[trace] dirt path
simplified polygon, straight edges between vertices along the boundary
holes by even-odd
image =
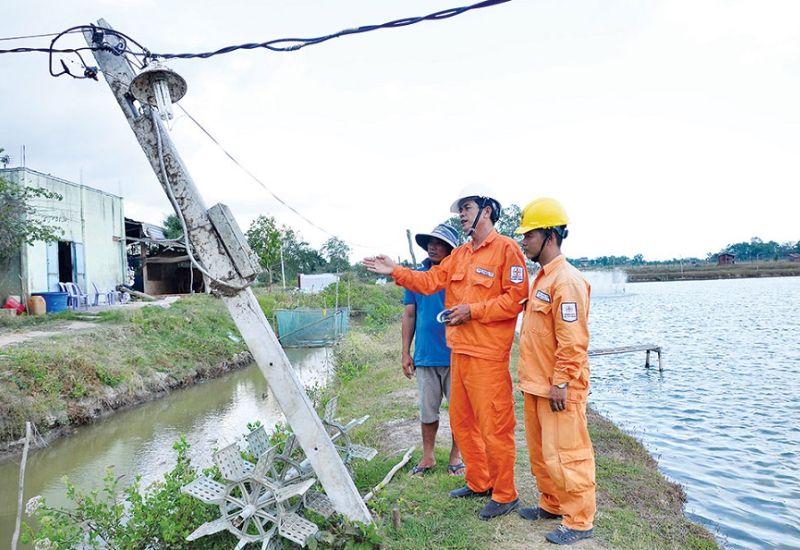
[[[95,322],[77,321],[68,321],[62,324],[50,325],[47,330],[41,330],[31,329],[24,331],[5,334],[0,334],[0,348],[13,344],[15,344],[36,338],[48,337],[60,335],[72,332],[92,329],[97,326]]]
[[[47,324],[45,329],[30,328],[21,332],[0,333],[0,349],[9,345],[20,343],[31,339],[61,335],[77,331],[89,330],[96,327],[98,323],[86,321],[66,321],[62,323],[55,322]],[[86,312],[89,316],[96,312],[114,308],[137,309],[142,307],[155,306],[165,308],[169,308],[171,304],[178,300],[180,296],[167,296],[159,300],[148,302],[130,302],[126,304],[107,306],[98,306],[89,308]]]

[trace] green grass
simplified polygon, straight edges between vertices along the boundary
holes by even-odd
[[[168,309],[150,307],[137,310],[113,310],[100,316],[96,330],[27,342],[0,350],[0,432],[5,440],[20,435],[25,420],[34,420],[41,430],[47,425],[77,423],[88,420],[82,399],[96,402],[110,390],[124,396],[143,390],[154,379],[190,383],[198,376],[213,375],[215,367],[245,349],[235,326],[219,300],[201,294],[179,300]],[[590,413],[590,429],[597,456],[598,506],[595,541],[603,546],[618,548],[717,548],[711,533],[683,517],[684,494],[680,487],[665,480],[641,444],[598,415]],[[364,313],[335,351],[338,381],[321,400],[338,395],[338,418],[349,419],[368,414],[371,419],[351,435],[362,444],[379,447],[391,436],[387,426],[404,421],[418,428],[415,386],[402,375],[399,359],[400,329],[395,320],[400,312],[399,289],[393,286],[355,285],[350,297]],[[446,492],[463,484],[463,479],[447,476],[444,466],[421,478],[411,478],[407,473],[409,467],[397,473],[393,481],[369,501],[382,547],[391,549],[482,548],[528,548],[543,537],[529,525],[511,516],[487,524],[476,519],[481,500],[450,499]],[[401,457],[380,455],[370,463],[355,462],[355,482],[363,494],[378,483]],[[267,314],[279,307],[322,305],[325,296],[313,298],[259,290],[256,295]],[[524,445],[517,446],[519,482],[531,482]],[[447,448],[437,449],[437,463],[447,464]],[[393,526],[392,510],[397,507],[401,518],[399,529]],[[522,429],[521,401],[517,399],[518,431]],[[512,375],[517,361],[515,348],[512,352]],[[377,302],[373,308],[360,300]],[[421,457],[418,449],[410,464]]]
[[[486,528],[486,524],[477,519],[477,513],[484,502],[467,499],[452,499],[447,496],[449,491],[463,485],[463,479],[444,475],[429,475],[419,478],[408,479],[407,470],[396,474],[396,479],[374,497],[369,503],[373,514],[381,523],[379,530],[383,537],[382,547],[401,549],[458,548],[469,549],[487,547],[491,540],[492,530]],[[397,456],[378,458],[357,468],[356,483],[363,494],[381,480],[385,474],[398,460]],[[396,530],[392,523],[392,510],[395,506],[399,509],[401,517],[400,527]],[[446,464],[449,456],[444,449],[438,449],[436,454],[439,464]],[[414,459],[420,458],[418,452]]]
[[[92,330],[71,332],[59,336],[32,339],[0,349],[0,439],[8,441],[22,436],[26,419],[34,422],[41,431],[88,421],[98,408],[108,409],[109,394],[116,407],[134,401],[137,394],[163,389],[163,385],[178,386],[193,382],[196,377],[214,376],[219,367],[247,348],[236,327],[220,300],[208,295],[184,296],[170,307],[118,308],[91,314],[70,312],[41,316],[22,316],[0,320],[0,332],[12,332],[23,329],[58,330],[66,321],[91,321],[95,326]],[[393,285],[378,286],[345,279],[339,286],[339,304],[346,305],[349,301],[366,328],[375,334],[400,315],[402,290]],[[256,289],[257,298],[269,320],[276,308],[333,306],[336,301],[335,287],[331,287],[321,294],[313,295],[278,290]],[[361,375],[369,365],[356,356],[343,369],[349,369],[352,377]]]
[[[7,440],[19,437],[23,430],[25,420],[32,420],[42,431],[55,426],[85,422],[93,409],[107,397],[109,388],[118,391],[115,400],[124,402],[138,393],[163,383],[163,375],[167,375],[179,384],[196,376],[203,376],[245,349],[235,326],[219,300],[205,295],[196,295],[181,299],[169,308],[151,307],[105,312],[98,315],[97,326],[90,331],[69,333],[58,336],[34,339],[2,349],[0,359],[0,390],[4,395],[0,408],[0,437]],[[56,329],[58,320],[50,319]],[[88,404],[77,401],[88,400]]]
[[[595,542],[604,547],[640,549],[710,549],[718,547],[712,534],[683,515],[685,495],[681,487],[668,481],[658,472],[656,463],[639,442],[596,413],[589,411],[590,433],[596,450],[598,507]],[[394,480],[369,503],[385,548],[527,548],[544,540],[540,533],[532,533],[531,526],[514,517],[502,518],[490,528],[476,518],[483,501],[450,499],[446,492],[463,484],[463,479],[448,476],[442,466],[422,478],[411,478],[407,473],[410,466],[396,474]],[[336,353],[339,378],[335,391],[338,395],[339,417],[347,419],[369,414],[371,419],[356,431],[354,438],[366,445],[379,446],[385,441],[387,426],[403,418],[416,424],[417,412],[414,385],[402,376],[399,360],[399,326],[395,324],[382,334],[366,338],[355,329],[340,345]],[[356,463],[357,483],[363,492],[380,480],[400,458],[396,455],[392,457],[381,456],[368,464]],[[517,460],[518,483],[531,483],[527,449],[518,443]],[[518,442],[522,440],[522,396],[517,391]],[[400,529],[393,528],[391,510],[398,507],[402,519]],[[437,464],[447,464],[448,449],[436,448]],[[517,349],[512,349],[512,375],[516,376]],[[420,459],[419,440],[414,440],[418,448],[411,460],[412,465]]]
[[[12,317],[0,316],[0,328],[4,331],[42,326],[43,325],[51,325],[58,322],[77,320],[83,319],[86,315],[78,312],[70,311],[65,311],[58,313],[52,313],[45,315],[17,315]]]

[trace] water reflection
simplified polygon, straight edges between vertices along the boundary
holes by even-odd
[[[666,475],[684,485],[688,494],[687,516],[720,533],[726,545],[736,548],[800,548],[800,429],[797,424],[800,406],[800,320],[795,309],[800,302],[800,278],[629,284],[627,295],[618,299],[593,299],[591,320],[592,348],[653,342],[662,345],[665,369],[661,377],[656,369],[644,370],[644,354],[592,358],[593,405],[619,425],[643,440]]]
[[[116,475],[124,475],[123,484],[128,484],[134,475],[141,474],[144,485],[156,480],[175,465],[173,443],[184,433],[191,446],[190,455],[194,464],[203,467],[210,465],[212,449],[222,447],[244,434],[248,422],[259,420],[269,428],[284,419],[281,411],[258,368],[253,366],[183,390],[132,409],[119,412],[100,422],[79,428],[72,436],[55,441],[49,447],[30,452],[26,468],[25,499],[41,493],[52,505],[65,503],[63,475],[80,488],[98,487],[106,467],[113,466]],[[329,348],[287,350],[287,354],[301,381],[307,389],[324,386],[332,376],[333,359]],[[0,492],[4,497],[17,494],[19,459],[0,463]],[[0,533],[12,533],[16,511],[16,497],[0,499]]]

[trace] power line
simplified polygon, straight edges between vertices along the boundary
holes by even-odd
[[[262,187],[277,201],[310,225],[327,235],[338,238],[338,236],[330,232],[308,218],[292,206],[277,195],[263,183],[260,179],[237,160],[232,154],[228,152],[214,136],[204,127],[183,107],[179,104],[176,104],[184,113],[220,150],[236,165],[252,179]],[[354,245],[363,248],[377,248],[377,247],[358,243],[350,241]]]
[[[446,9],[423,16],[403,18],[376,25],[367,25],[313,38],[282,38],[259,43],[250,43],[230,46],[213,51],[200,53],[153,53],[129,36],[116,30],[92,25],[82,25],[69,28],[59,33],[9,37],[0,38],[0,42],[54,36],[49,48],[22,47],[11,49],[0,49],[0,54],[15,53],[48,53],[50,74],[55,77],[66,74],[78,79],[92,78],[96,80],[99,70],[95,67],[87,65],[80,52],[87,51],[108,51],[116,55],[124,55],[130,63],[138,65],[135,58],[142,57],[145,65],[150,58],[171,59],[175,58],[186,59],[200,58],[204,59],[241,50],[262,48],[277,52],[289,52],[344,36],[369,32],[382,29],[405,27],[425,21],[434,21],[446,19],[471,11],[510,2],[512,0],[485,0],[471,5]],[[234,157],[182,106],[178,105],[188,118],[202,130],[222,151],[232,161],[249,176],[266,190],[281,204],[312,226],[332,237],[337,237],[309,219],[274,193],[256,176],[246,168]],[[56,42],[66,34],[82,33],[90,30],[95,45],[77,48],[55,48]],[[53,55],[74,53],[79,59],[83,69],[83,75],[76,75],[71,72],[63,59],[59,59],[62,70],[58,72],[53,72]],[[107,35],[116,37],[119,41],[112,45],[105,40]],[[129,41],[137,47],[138,51],[131,50],[128,46]],[[366,248],[374,247],[352,242],[355,246]],[[66,60],[73,65],[77,63],[72,60]]]
[[[65,33],[49,33],[47,34],[40,34],[23,36],[7,37],[0,37],[0,41],[8,41],[28,39],[45,37],[58,36]],[[71,31],[71,33],[76,33],[82,31]]]
[[[425,21],[432,21],[450,18],[472,10],[493,6],[511,1],[512,0],[486,0],[467,6],[447,9],[424,16],[404,18],[376,25],[367,25],[351,29],[345,29],[332,34],[311,38],[283,38],[260,43],[251,43],[225,47],[215,51],[200,53],[184,53],[180,54],[168,53],[153,53],[152,55],[163,59],[178,58],[184,59],[201,58],[208,58],[243,49],[254,49],[263,48],[277,52],[295,51],[307,46],[321,43],[336,38],[348,35],[364,33],[381,29],[404,27]]]
[[[149,58],[176,59],[208,58],[237,51],[262,48],[277,52],[288,52],[295,51],[307,46],[323,43],[338,37],[369,32],[382,29],[405,27],[425,21],[436,21],[446,19],[477,9],[485,8],[509,2],[512,0],[485,0],[471,5],[446,9],[423,16],[403,18],[380,24],[360,26],[356,28],[346,29],[331,34],[310,38],[281,38],[259,43],[251,43],[229,46],[214,51],[198,53],[153,53],[129,36],[116,30],[92,25],[83,25],[72,27],[60,33],[0,38],[0,41],[49,36],[54,36],[49,48],[24,47],[9,49],[0,49],[0,54],[19,53],[47,53],[49,57],[51,75],[55,77],[66,74],[78,79],[91,78],[97,80],[97,68],[86,64],[80,52],[103,50],[119,55],[128,54],[144,58],[145,64]],[[95,45],[77,48],[55,48],[55,44],[63,35],[91,31]],[[59,62],[63,70],[57,73],[53,71],[53,54],[68,54],[69,52],[78,56],[84,68],[84,75],[76,75],[70,72],[63,60]],[[113,45],[105,41],[106,35],[114,36],[120,41]],[[139,51],[130,50],[128,43],[134,44]]]

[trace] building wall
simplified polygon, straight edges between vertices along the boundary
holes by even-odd
[[[79,275],[77,282],[87,293],[91,293],[91,282],[95,283],[102,291],[124,281],[126,266],[125,253],[123,199],[117,196],[28,169],[15,168],[0,170],[0,177],[31,187],[43,188],[61,195],[63,200],[38,199],[33,203],[38,213],[63,231],[60,240],[76,243],[83,253],[78,255],[82,265],[76,266]],[[52,277],[48,278],[48,247],[53,247],[53,243],[37,242],[23,250],[24,260],[27,266],[27,292],[52,291],[60,290]]]

